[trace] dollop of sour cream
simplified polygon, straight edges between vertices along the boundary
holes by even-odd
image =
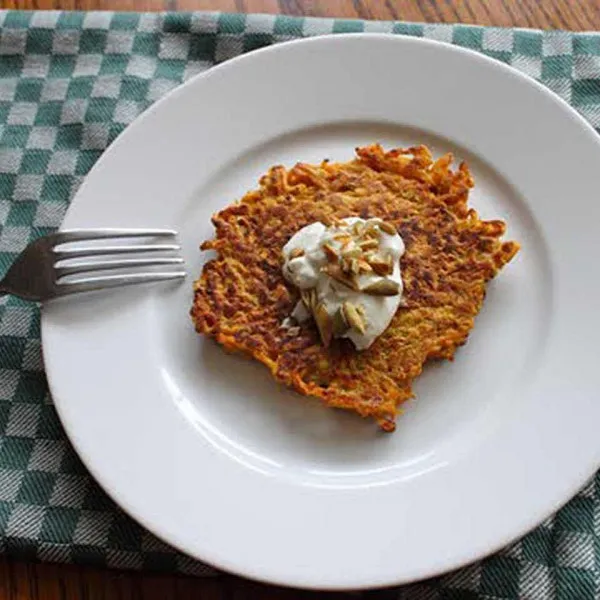
[[[329,227],[320,222],[315,222],[300,229],[283,248],[283,273],[286,279],[301,291],[312,290],[315,305],[325,309],[332,319],[334,315],[345,314],[349,304],[356,309],[362,324],[361,328],[347,327],[340,333],[333,332],[333,336],[349,338],[358,350],[367,349],[389,325],[401,302],[403,285],[399,260],[405,249],[403,241],[397,231],[379,219],[366,219],[351,217],[338,221]],[[309,319],[312,314],[301,299],[291,313],[291,320],[300,323]],[[397,289],[397,293],[386,295],[372,293],[373,284],[381,289],[382,283]],[[388,272],[369,270],[369,262],[389,261]],[[352,280],[351,286],[341,281],[339,275],[341,266]],[[348,266],[352,260],[360,261],[353,264],[354,271],[349,273]],[[363,236],[366,230],[370,230],[371,236]],[[333,268],[338,277],[330,275]],[[371,287],[371,292],[363,291]]]

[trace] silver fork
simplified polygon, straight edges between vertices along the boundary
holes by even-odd
[[[0,283],[0,295],[11,294],[27,300],[42,301],[76,293],[87,292],[127,285],[179,279],[185,276],[182,257],[173,255],[181,250],[176,242],[176,231],[156,229],[91,229],[58,232],[38,239],[29,244],[12,265]],[[73,242],[84,242],[126,238],[138,238],[146,242],[127,245],[95,245],[87,247],[62,247]],[[134,272],[100,274],[90,276],[85,274],[103,271],[116,271],[134,269]],[[126,257],[138,253],[166,254],[167,256],[146,256]],[[155,267],[166,267],[159,271]]]

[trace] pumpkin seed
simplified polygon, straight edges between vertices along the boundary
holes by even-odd
[[[333,279],[351,289],[355,291],[360,291],[356,278],[344,273],[340,265],[330,264],[322,269]]]
[[[313,288],[309,289],[301,290],[300,294],[302,301],[309,312],[313,311],[315,306],[317,297],[316,296],[316,290]]]
[[[374,222],[370,221],[363,232],[362,237],[370,239],[374,239],[378,240],[380,236],[379,228],[378,230],[377,226],[378,222],[376,221]]]
[[[339,258],[339,256],[335,248],[329,244],[325,242],[322,246],[324,252],[328,261],[331,262],[337,262]]]
[[[355,247],[349,250],[346,250],[343,254],[343,258],[345,259],[356,258],[360,258],[362,255],[362,251],[359,247]]]
[[[369,263],[369,262],[363,259],[359,259],[358,262],[359,274],[362,273],[369,273],[373,271],[373,269]]]
[[[349,301],[345,301],[342,306],[342,311],[345,319],[351,328],[355,329],[357,331],[361,334],[365,334],[365,323],[363,318],[358,312],[355,306]]]
[[[347,244],[352,240],[351,236],[347,233],[346,234],[345,232],[334,235],[333,239],[336,241],[340,242],[342,245]]]
[[[383,276],[387,275],[391,273],[389,257],[390,259],[392,255],[388,255],[388,258],[385,258],[380,255],[376,254],[371,256],[368,262],[374,272],[378,275]]]
[[[359,241],[359,246],[362,250],[366,252],[367,251],[376,249],[380,246],[378,240],[374,239],[368,239],[360,242]]]
[[[319,303],[314,312],[314,318],[323,344],[326,348],[330,345],[333,334],[333,322],[324,304],[323,303]]]
[[[399,284],[393,280],[387,279],[382,279],[372,283],[361,290],[362,291],[370,295],[383,296],[393,296],[399,294]]]
[[[305,253],[304,249],[300,248],[295,248],[290,252],[289,256],[291,260],[297,258],[302,257]]]
[[[394,235],[398,232],[397,231],[394,225],[388,222],[383,221],[379,223],[379,228],[384,232],[390,235]]]
[[[339,265],[342,271],[345,275],[350,275],[351,273],[351,260],[354,260],[352,259],[342,259]]]
[[[350,272],[355,275],[358,275],[360,271],[359,262],[356,258],[352,258],[350,261],[349,265],[350,269]]]
[[[332,328],[334,337],[339,337],[346,333],[349,328],[349,325],[344,316],[342,308],[340,308],[334,313],[332,321]]]
[[[357,237],[361,236],[364,230],[364,225],[362,222],[358,221],[354,223],[352,227],[352,231],[353,235]]]

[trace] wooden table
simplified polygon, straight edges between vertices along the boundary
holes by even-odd
[[[233,12],[257,12],[328,17],[337,17],[454,23],[458,22],[483,25],[528,27],[533,28],[579,30],[600,30],[600,0],[1,0],[1,8],[42,9],[114,10],[142,11],[147,10],[219,10]]]
[[[136,11],[153,10],[218,10],[234,12],[260,12],[310,16],[438,22],[576,30],[600,30],[600,0],[455,0],[3,0],[0,4],[3,8],[29,9],[126,10]],[[328,594],[293,591],[262,585],[228,575],[207,579],[122,572],[51,564],[30,564],[0,559],[0,600],[100,600],[117,598],[121,600],[171,599],[234,600],[255,599],[259,600],[319,598],[352,598],[347,594]],[[374,591],[362,594],[363,598],[394,598],[391,591]]]

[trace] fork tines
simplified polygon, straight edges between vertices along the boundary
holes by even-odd
[[[54,268],[58,289],[61,295],[141,283],[172,280],[185,277],[184,262],[178,254],[182,249],[176,241],[176,231],[157,229],[146,230],[132,229],[97,229],[95,230],[70,230],[57,233],[55,237],[53,251],[55,259]],[[103,245],[97,241],[125,239],[138,237],[139,243],[123,245]],[[100,275],[84,276],[80,275],[102,271],[107,272]],[[92,245],[82,245],[86,242],[92,242]],[[142,256],[149,252],[154,256]],[[69,245],[76,242],[74,247]]]

